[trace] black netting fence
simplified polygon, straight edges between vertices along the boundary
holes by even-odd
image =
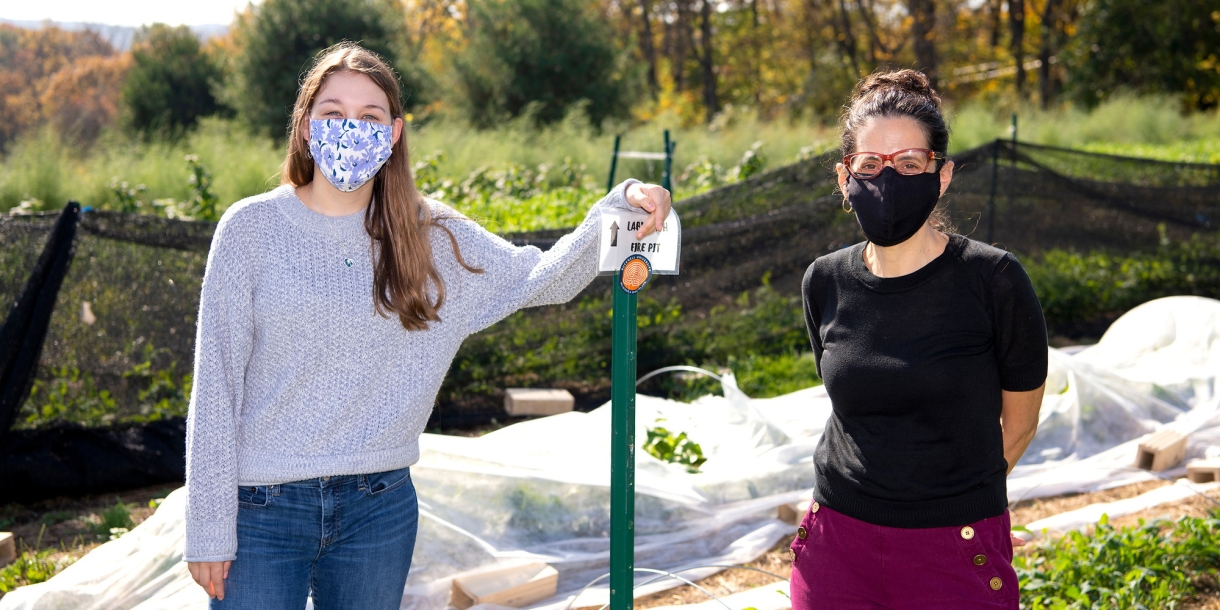
[[[13,309],[0,332],[0,398],[0,444],[0,500],[105,490],[168,480],[183,471],[182,419],[189,394],[198,294],[214,224],[70,209],[61,214],[0,217],[0,298]],[[676,203],[684,227],[681,276],[660,276],[640,294],[639,370],[674,364],[724,362],[750,354],[808,350],[798,297],[800,277],[814,257],[863,240],[853,216],[842,211],[832,169],[838,153],[809,159]],[[1121,253],[1154,251],[1168,240],[1215,239],[1220,218],[1220,166],[1130,159],[1028,144],[1000,141],[955,155],[955,180],[944,202],[959,231],[1032,258],[1053,249]],[[609,398],[610,279],[599,278],[570,304],[526,310],[466,340],[444,382],[430,426],[444,428],[478,425],[503,416],[503,389],[509,387],[565,387],[577,395],[578,407],[593,407]],[[513,241],[548,247],[564,230],[512,235]],[[38,334],[33,310],[50,314],[41,346],[29,338]],[[37,278],[67,264],[61,287]],[[74,239],[54,241],[72,226]]]

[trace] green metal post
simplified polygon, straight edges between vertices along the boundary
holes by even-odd
[[[634,546],[635,403],[637,316],[637,294],[625,292],[620,281],[620,273],[614,275],[612,347],[612,417],[610,551],[610,610],[633,610]]]
[[[618,155],[620,149],[621,135],[615,135],[614,147],[608,181],[607,191],[613,190],[617,165]]]

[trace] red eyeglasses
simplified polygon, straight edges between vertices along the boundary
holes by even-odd
[[[843,163],[850,174],[857,179],[864,180],[872,179],[879,175],[883,169],[886,161],[891,161],[895,170],[900,174],[909,176],[923,173],[927,170],[929,165],[938,160],[944,160],[946,156],[928,149],[913,148],[899,151],[889,154],[885,154],[870,152],[859,152],[843,157]]]

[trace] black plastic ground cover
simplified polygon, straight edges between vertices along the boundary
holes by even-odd
[[[79,496],[121,491],[158,484],[184,481],[185,468],[185,420],[180,417],[147,423],[114,425],[110,427],[88,428],[72,423],[60,423],[44,428],[12,431],[0,444],[0,503],[15,502],[27,503],[58,496]]]

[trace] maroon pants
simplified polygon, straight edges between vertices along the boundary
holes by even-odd
[[[792,610],[937,609],[1018,609],[1019,583],[1012,565],[1009,513],[963,526],[916,529],[885,527],[866,523],[814,503],[806,514],[791,548],[794,566],[791,582]]]

